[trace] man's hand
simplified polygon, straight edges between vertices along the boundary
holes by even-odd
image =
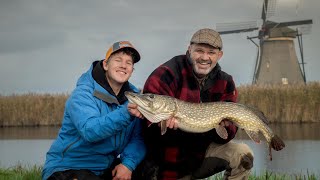
[[[168,119],[167,119],[166,123],[166,127],[172,129],[176,130],[178,127],[178,120],[177,122],[176,118],[172,117]],[[159,127],[161,123],[158,123],[158,125]]]
[[[228,127],[229,125],[233,125],[233,122],[226,119],[225,119],[221,121],[220,124],[221,126]]]
[[[139,118],[143,119],[144,117],[141,112],[136,108],[138,108],[138,104],[128,103],[128,110],[131,115]],[[178,127],[178,121],[173,117],[170,118],[166,121],[166,125],[168,128],[176,130]],[[160,123],[157,124],[160,126]]]
[[[138,107],[138,105],[137,104],[129,103],[128,102],[128,107],[127,105],[129,113],[133,116],[143,119],[144,117],[141,112],[137,109]]]
[[[111,180],[130,180],[131,178],[132,173],[127,167],[122,164],[117,165],[112,171],[112,173],[113,179]]]

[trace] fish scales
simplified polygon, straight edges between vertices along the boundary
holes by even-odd
[[[193,103],[187,103],[179,101],[177,104],[177,111],[175,116],[181,120],[181,121],[185,121],[191,123],[196,126],[208,126],[212,125],[212,127],[218,123],[225,118],[231,118],[240,125],[244,127],[251,128],[253,124],[250,119],[257,117],[245,109],[241,106],[235,106],[233,102],[233,104],[215,102],[217,103],[201,103],[197,104]],[[240,119],[243,121],[236,121]]]
[[[161,132],[163,135],[166,131],[166,120],[172,117],[176,118],[178,122],[178,128],[186,132],[199,133],[210,131],[215,128],[217,133],[221,138],[226,139],[228,134],[225,127],[221,126],[220,122],[225,119],[231,121],[240,128],[245,130],[249,137],[254,141],[258,143],[260,142],[259,136],[259,132],[261,132],[269,145],[269,151],[270,159],[272,159],[271,152],[271,148],[272,148],[278,151],[284,148],[285,146],[284,142],[269,128],[267,119],[262,112],[257,109],[239,103],[227,102],[192,103],[187,102],[168,96],[152,94],[139,94],[131,92],[126,92],[125,94],[129,101],[138,105],[138,108],[143,115],[152,123],[160,123],[161,127]]]

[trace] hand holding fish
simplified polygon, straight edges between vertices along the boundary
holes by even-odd
[[[133,103],[128,103],[128,107],[127,105],[128,110],[131,115],[139,118],[142,119],[144,118],[143,114],[138,110],[138,105]]]
[[[220,126],[228,127],[229,125],[233,125],[233,122],[226,119],[225,119],[220,122]]]
[[[170,118],[166,120],[166,127],[168,127],[168,128],[176,130],[178,127],[178,122],[176,118],[172,117],[170,117]],[[161,124],[162,123],[159,123],[159,127]]]
[[[139,118],[142,119],[144,118],[143,114],[138,110],[138,105],[133,103],[128,103],[128,110],[131,115]],[[178,130],[178,122],[176,118],[172,117],[170,117],[170,118],[166,120],[166,127],[172,129],[176,130],[177,128]],[[162,123],[158,123],[159,127],[161,124]]]

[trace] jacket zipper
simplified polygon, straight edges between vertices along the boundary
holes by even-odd
[[[63,160],[65,152],[73,145],[80,140],[81,137],[78,137],[75,141],[70,144],[63,150],[62,155],[62,160]]]

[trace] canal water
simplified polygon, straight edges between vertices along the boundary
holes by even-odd
[[[315,124],[274,124],[270,127],[285,141],[286,147],[281,151],[272,151],[273,159],[272,161],[269,160],[268,153],[268,148],[262,136],[260,138],[264,141],[260,144],[257,144],[250,140],[243,130],[239,130],[235,139],[236,142],[242,142],[248,144],[253,150],[255,158],[253,172],[258,175],[267,170],[269,171],[290,174],[303,174],[307,175],[311,173],[319,175],[320,173],[320,157],[319,153],[320,149],[320,123]],[[45,159],[45,155],[57,134],[59,127],[34,127],[20,128],[15,127],[13,128],[0,128],[0,168],[8,168],[13,167],[19,164],[24,166],[43,165]]]

